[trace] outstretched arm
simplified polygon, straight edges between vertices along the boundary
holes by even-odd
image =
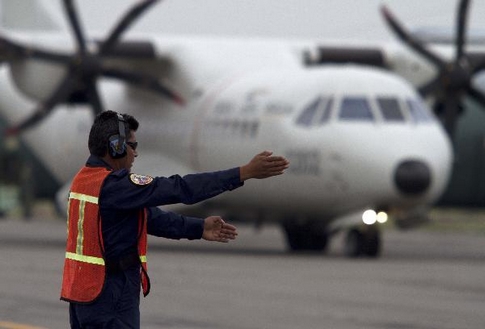
[[[229,240],[234,240],[238,234],[235,226],[225,223],[221,217],[217,216],[209,216],[204,221],[204,228],[202,238],[208,241],[224,242],[225,243],[229,242]]]
[[[258,154],[252,158],[250,162],[245,165],[240,167],[240,180],[244,181],[251,178],[262,179],[282,174],[289,166],[289,161],[285,158],[281,156],[272,156],[273,152],[267,151],[263,151],[262,153]]]

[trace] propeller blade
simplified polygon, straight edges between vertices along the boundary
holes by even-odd
[[[94,116],[95,116],[100,113],[103,112],[104,108],[97,88],[96,81],[92,81],[94,82],[88,84],[86,90],[87,88],[87,98],[88,98],[92,108]]]
[[[477,63],[474,63],[473,66],[473,73],[476,73],[485,69],[485,58],[482,58],[481,61],[477,61]]]
[[[74,82],[69,73],[61,82],[56,89],[47,100],[38,105],[38,106],[32,115],[20,123],[14,126],[9,128],[5,131],[5,135],[10,136],[18,134],[34,126],[52,112],[56,105],[66,99],[74,85]]]
[[[186,104],[182,97],[175,92],[170,89],[159,82],[158,79],[148,75],[136,73],[118,69],[112,69],[104,68],[102,74],[106,77],[119,79],[127,82],[135,86],[147,89],[167,97],[176,103],[180,105]]]
[[[473,98],[479,103],[483,106],[485,106],[485,95],[480,91],[472,86],[470,86],[467,90],[468,94]]]
[[[464,51],[465,36],[466,32],[467,17],[469,2],[469,0],[462,0],[459,4],[458,9],[458,13],[456,31],[456,56],[455,61],[457,62],[463,57]]]
[[[139,2],[132,7],[118,23],[111,32],[107,38],[102,44],[99,50],[99,54],[103,55],[109,52],[114,45],[118,42],[121,36],[132,23],[141,16],[140,15],[159,0],[145,0]]]
[[[70,60],[70,56],[42,50],[33,47],[29,47],[21,45],[5,37],[0,35],[0,56],[4,56],[5,53],[7,56],[11,55],[15,58],[21,57],[22,58],[33,58],[45,60],[50,62],[61,63],[68,63]]]
[[[386,6],[381,6],[381,12],[390,27],[403,42],[404,42],[417,52],[429,60],[439,68],[444,69],[446,63],[439,57],[427,50],[417,39],[413,38],[409,32],[405,30],[401,23],[398,22],[398,21],[391,12]]]
[[[72,0],[63,0],[64,8],[69,19],[70,25],[74,33],[78,48],[79,52],[82,54],[86,54],[86,45],[85,38],[83,34],[78,16]]]

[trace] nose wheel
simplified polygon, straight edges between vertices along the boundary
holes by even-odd
[[[326,250],[328,242],[328,234],[325,228],[311,221],[304,221],[302,222],[295,219],[293,220],[286,220],[283,224],[283,228],[285,233],[288,246],[291,251],[317,251],[322,252]]]

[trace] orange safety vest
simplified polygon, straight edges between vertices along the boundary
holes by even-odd
[[[101,167],[83,167],[74,178],[69,195],[68,205],[67,242],[61,296],[62,300],[84,303],[92,302],[99,296],[104,286],[106,275],[106,269],[104,255],[104,250],[98,201],[102,185],[105,179],[110,173],[109,169]],[[148,295],[150,286],[147,270],[146,254],[147,246],[147,230],[146,211],[142,210],[139,217],[138,252],[141,263],[141,280],[144,296]]]

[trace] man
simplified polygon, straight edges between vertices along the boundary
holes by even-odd
[[[71,186],[68,204],[68,232],[61,299],[70,302],[70,328],[140,328],[140,285],[145,296],[149,293],[150,285],[146,262],[147,234],[174,239],[204,239],[210,241],[227,242],[237,237],[237,229],[216,215],[204,219],[185,216],[161,210],[157,206],[176,203],[193,204],[241,186],[245,180],[253,178],[260,179],[282,174],[289,164],[286,159],[266,151],[256,155],[247,165],[222,171],[170,177],[153,177],[131,173],[130,170],[138,153],[135,133],[139,125],[136,119],[129,115],[108,111],[97,115],[90,132],[88,146],[91,154],[86,164],[76,175]]]

